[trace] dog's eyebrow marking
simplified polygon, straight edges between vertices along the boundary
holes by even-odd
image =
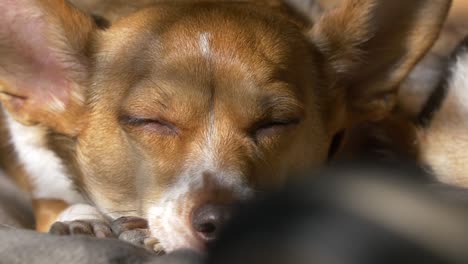
[[[199,36],[199,47],[203,55],[203,56],[208,57],[211,53],[211,47],[210,43],[211,35],[209,32],[201,32]]]

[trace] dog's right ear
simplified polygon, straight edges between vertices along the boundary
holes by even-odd
[[[325,13],[318,21],[309,32],[311,39],[321,58],[324,62],[321,70],[330,85],[326,91],[330,96],[330,105],[328,118],[332,133],[360,122],[369,120],[376,121],[385,118],[395,105],[398,87],[415,65],[430,48],[436,40],[449,11],[451,0],[343,0],[341,4]]]
[[[79,128],[79,119],[83,114],[84,88],[88,78],[90,43],[96,27],[92,19],[72,6],[64,0],[0,0],[2,11],[0,18],[0,101],[9,114],[17,121],[27,125],[39,124],[50,128],[58,132],[68,134],[76,134]]]

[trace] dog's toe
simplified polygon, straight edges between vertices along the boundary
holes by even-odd
[[[122,232],[119,236],[118,238],[121,240],[140,246],[144,246],[144,240],[149,237],[149,231],[146,229],[133,229],[135,230],[130,230]]]
[[[144,244],[144,240],[149,237],[148,223],[146,219],[141,218],[137,217],[121,217],[112,222],[111,227],[114,234],[120,239],[131,243],[136,245],[143,246]]]
[[[160,255],[161,255],[165,254],[164,249],[160,243],[159,240],[153,237],[149,237],[145,239],[144,240],[144,245],[147,249],[151,250]]]
[[[79,220],[77,221],[73,221],[68,223],[69,225],[70,234],[73,235],[93,235],[93,230],[91,226],[91,223],[89,222]]]
[[[121,234],[127,231],[138,229],[148,229],[148,224],[147,220],[142,218],[136,217],[120,217],[112,222],[111,227],[114,234],[119,237]]]
[[[62,222],[55,222],[51,227],[49,231],[50,234],[59,235],[63,236],[64,235],[69,235],[70,233],[69,226],[66,224]]]
[[[115,237],[115,235],[113,233],[109,224],[99,221],[98,221],[92,225],[94,235],[98,238],[108,238]]]
[[[111,227],[114,234],[121,240],[131,243],[135,245],[142,246],[152,251],[159,253],[163,252],[157,239],[152,237],[149,230],[147,220],[142,218],[136,217],[121,217],[112,222]]]
[[[49,233],[57,235],[84,235],[93,236],[99,238],[108,238],[115,237],[108,223],[98,220],[75,220],[77,221],[55,222],[50,229]]]

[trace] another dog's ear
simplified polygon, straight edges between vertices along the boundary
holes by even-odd
[[[344,0],[341,4],[323,15],[309,33],[314,44],[325,60],[325,72],[328,83],[334,84],[331,90],[333,103],[330,111],[336,111],[336,106],[342,106],[346,108],[338,114],[331,113],[335,119],[340,119],[342,124],[347,120],[354,122],[365,120],[377,120],[383,118],[394,106],[396,99],[397,87],[415,65],[434,43],[446,18],[452,0]]]
[[[2,11],[0,18],[0,102],[15,120],[27,125],[36,124],[41,124],[62,133],[71,134],[76,133],[78,128],[77,118],[82,115],[83,107],[84,87],[88,77],[90,40],[95,28],[92,19],[71,6],[64,0],[0,0]]]

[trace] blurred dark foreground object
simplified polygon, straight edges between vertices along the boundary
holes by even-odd
[[[9,178],[0,171],[0,224],[7,225],[12,227],[32,229],[34,228],[34,219],[31,202],[29,195],[25,192],[19,189],[15,184],[11,182]]]
[[[202,262],[201,255],[188,251],[182,251],[160,257],[142,248],[134,246],[128,243],[114,239],[101,240],[85,236],[65,237],[37,233],[31,230],[34,226],[34,219],[29,197],[12,183],[0,172],[0,264],[86,264],[90,263],[103,264],[188,264],[197,264]]]
[[[424,172],[411,166],[363,167],[355,165],[350,166],[344,165],[324,170],[314,177],[309,176],[304,180],[290,185],[283,191],[253,204],[242,207],[235,221],[228,226],[218,242],[212,248],[207,262],[228,264],[233,263],[267,263],[271,264],[290,263],[350,264],[421,263],[427,264],[438,263],[468,263],[468,191],[444,185],[430,184]]]
[[[0,264],[86,264],[90,263],[101,264],[187,264],[195,264],[202,263],[201,256],[196,253],[188,251],[182,251],[176,252],[163,256],[157,256],[142,248],[134,246],[128,243],[114,239],[98,239],[85,236],[63,237],[46,234],[40,234],[34,231],[14,229],[0,225]]]
[[[70,264],[99,263],[192,264],[205,263],[228,264],[232,263],[279,264],[286,263],[351,264],[403,264],[468,263],[468,190],[432,183],[429,176],[417,168],[396,166],[386,167],[378,166],[368,167],[344,165],[331,168],[307,176],[301,181],[291,184],[284,190],[241,207],[237,216],[224,232],[217,243],[213,245],[206,259],[194,252],[181,251],[162,256],[157,256],[142,248],[114,239],[98,239],[84,236],[64,237],[38,233],[0,225],[0,264],[33,263],[65,263]]]

